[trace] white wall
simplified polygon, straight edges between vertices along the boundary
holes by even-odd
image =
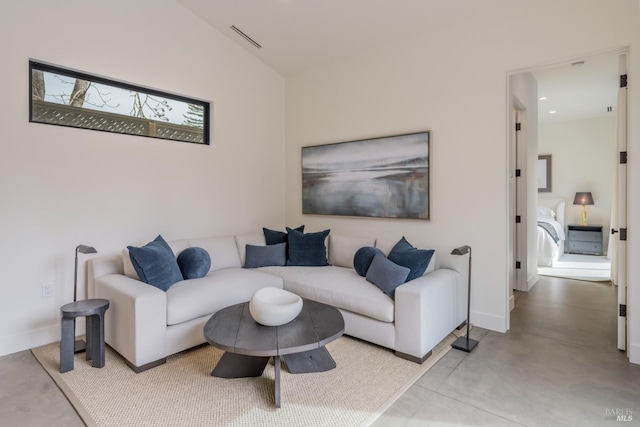
[[[92,245],[102,254],[117,252],[127,244],[143,244],[161,234],[167,239],[257,231],[263,226],[284,226],[285,79],[172,0],[99,2],[31,0],[4,6],[0,19],[0,48],[3,101],[0,105],[2,136],[0,140],[0,355],[59,340],[59,307],[73,299],[73,249],[80,243]],[[213,102],[213,145],[206,146],[47,125],[28,123],[28,58],[40,60]],[[54,297],[41,299],[41,284],[54,283]]]
[[[546,197],[560,197],[566,199],[566,224],[580,224],[582,220],[582,207],[572,205],[576,191],[591,191],[594,199],[594,206],[587,206],[587,222],[591,225],[602,225],[604,238],[603,247],[606,252],[608,243],[615,174],[616,152],[616,118],[613,112],[610,116],[568,121],[540,123],[539,150],[541,154],[552,154],[552,193],[540,193]]]
[[[637,0],[580,0],[520,2],[498,0],[488,3],[486,11],[470,18],[434,26],[430,34],[395,44],[373,48],[370,52],[318,68],[287,79],[287,223],[291,225],[306,224],[310,230],[328,228],[337,233],[397,238],[405,234],[414,245],[450,248],[466,243],[473,247],[474,261],[471,321],[480,326],[503,332],[508,327],[507,244],[508,181],[507,160],[507,120],[511,104],[507,94],[507,73],[626,45],[640,45],[640,19]],[[424,130],[432,130],[431,221],[414,221],[301,215],[300,147],[304,146]],[[640,108],[631,105],[630,152],[640,148]],[[640,54],[631,49],[631,81],[640,81]],[[636,361],[640,361],[640,317],[631,321],[636,328],[632,335]],[[640,265],[630,267],[632,286],[640,287]],[[631,209],[640,209],[640,189],[632,188]],[[640,85],[630,85],[630,100],[640,99]],[[629,182],[640,182],[640,168],[634,168]],[[639,288],[631,299],[640,308]],[[631,241],[629,254],[640,253]]]

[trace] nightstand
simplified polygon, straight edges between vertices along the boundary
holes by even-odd
[[[603,251],[603,243],[602,226],[598,225],[568,225],[568,253],[594,255],[602,255]]]

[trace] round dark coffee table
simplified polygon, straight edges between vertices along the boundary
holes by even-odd
[[[314,301],[303,299],[303,307],[299,315],[292,321],[284,325],[269,327],[258,324],[250,315],[248,302],[230,306],[215,313],[204,326],[204,337],[211,345],[226,351],[212,372],[212,376],[224,378],[260,377],[270,358],[274,357],[275,373],[275,405],[279,408],[281,403],[280,390],[280,358],[284,359],[290,373],[324,372],[337,366],[324,345],[340,337],[344,332],[344,320],[341,314],[336,308]]]

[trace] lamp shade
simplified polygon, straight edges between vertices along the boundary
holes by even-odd
[[[85,245],[81,244],[76,247],[76,252],[84,254],[97,253],[96,249],[92,247]]]
[[[591,192],[576,192],[573,203],[575,205],[594,205],[593,197]]]
[[[453,255],[463,255],[470,252],[471,251],[471,247],[467,245],[465,245],[454,249],[451,253]]]

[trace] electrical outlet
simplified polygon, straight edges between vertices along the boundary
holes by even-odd
[[[43,284],[42,287],[42,298],[50,298],[53,294],[53,284]]]

